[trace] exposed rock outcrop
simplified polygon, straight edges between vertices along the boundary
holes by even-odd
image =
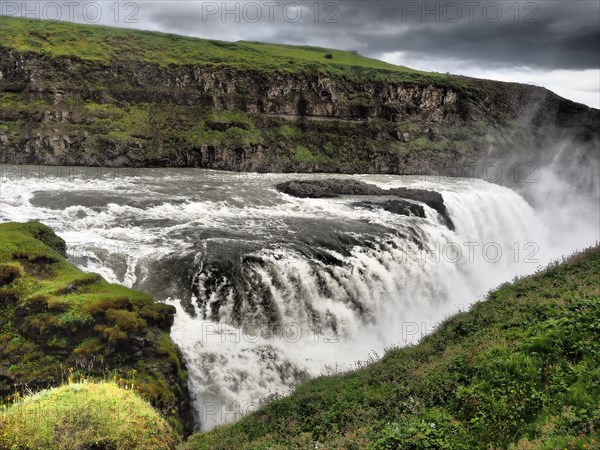
[[[327,180],[304,181],[306,180],[289,181],[275,185],[276,189],[286,194],[300,198],[330,198],[337,197],[341,195],[383,195],[384,190],[375,185],[369,184],[361,181],[349,179],[331,179]]]
[[[381,209],[389,212],[395,214],[407,216],[414,216],[424,218],[425,214],[424,208],[420,205],[403,200],[390,200],[383,202],[377,202],[365,201],[357,202],[353,204],[355,206],[373,210],[374,209]]]
[[[341,195],[360,196],[394,196],[423,203],[437,211],[443,219],[448,228],[454,230],[454,226],[446,207],[442,195],[438,192],[420,189],[400,188],[383,189],[375,185],[356,180],[346,179],[330,179],[326,180],[305,181],[301,180],[282,183],[275,186],[279,191],[295,197],[304,198],[333,198]],[[389,203],[377,203],[370,206],[380,206],[384,209],[401,214],[408,213],[424,217],[424,211],[409,206],[409,202],[399,203]],[[366,204],[360,204],[357,206],[366,206]]]

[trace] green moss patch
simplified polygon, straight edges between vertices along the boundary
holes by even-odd
[[[35,390],[58,384],[64,379],[67,367],[91,379],[113,377],[130,382],[162,412],[181,434],[190,424],[186,373],[177,350],[168,336],[175,308],[156,303],[146,294],[108,283],[99,275],[82,272],[63,258],[66,252],[65,243],[47,227],[39,223],[0,223],[0,323],[4,324],[0,329],[0,399],[7,403],[16,394],[31,389]]]

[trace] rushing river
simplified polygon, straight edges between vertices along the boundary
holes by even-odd
[[[415,342],[444,318],[483,297],[488,290],[519,275],[532,273],[540,266],[575,249],[594,244],[599,237],[597,204],[578,204],[581,213],[576,227],[572,221],[573,211],[552,212],[551,204],[537,210],[515,191],[480,180],[363,175],[351,177],[386,188],[402,186],[435,190],[442,194],[456,230],[451,232],[434,210],[425,206],[426,218],[401,216],[377,208],[367,209],[356,205],[358,198],[297,199],[276,191],[274,184],[292,179],[326,179],[328,175],[240,174],[189,169],[107,169],[4,167],[0,187],[1,221],[39,220],[53,228],[68,244],[70,260],[85,270],[101,273],[107,280],[141,290],[178,309],[171,335],[185,356],[198,424],[204,429],[238,418],[270,396],[282,394],[312,376],[353,367],[356,361],[377,358],[389,347]],[[538,186],[534,193],[549,195]]]

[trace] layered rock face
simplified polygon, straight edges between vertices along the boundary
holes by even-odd
[[[296,71],[216,64],[179,64],[161,65],[125,56],[115,56],[110,62],[65,55],[53,55],[10,48],[0,43],[0,154],[4,162],[64,165],[201,167],[215,169],[268,172],[317,172],[470,175],[476,162],[532,152],[552,144],[566,135],[584,144],[598,138],[599,112],[561,98],[544,89],[535,86],[487,81],[449,75],[416,73],[409,76],[378,69],[338,75],[317,64]]]
[[[200,105],[223,110],[241,110],[246,112],[282,116],[323,118],[328,119],[365,120],[379,118],[394,122],[415,113],[423,120],[440,123],[458,109],[460,99],[453,89],[423,84],[406,85],[366,80],[349,80],[316,73],[297,74],[263,73],[251,70],[236,70],[228,68],[183,66],[166,68],[155,65],[120,61],[107,66],[65,57],[50,60],[40,55],[23,54],[0,47],[0,80],[5,91],[34,91],[41,96],[51,94],[57,103],[58,119],[69,119],[68,109],[60,107],[64,98],[77,93],[90,100],[104,95],[106,99],[132,102],[167,101],[183,105]]]

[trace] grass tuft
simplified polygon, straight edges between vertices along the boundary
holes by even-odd
[[[0,448],[60,450],[67,449],[95,448],[129,450],[173,450],[179,441],[177,436],[166,422],[149,404],[130,389],[125,389],[113,382],[105,382],[93,383],[71,383],[20,398],[11,405],[0,410]]]

